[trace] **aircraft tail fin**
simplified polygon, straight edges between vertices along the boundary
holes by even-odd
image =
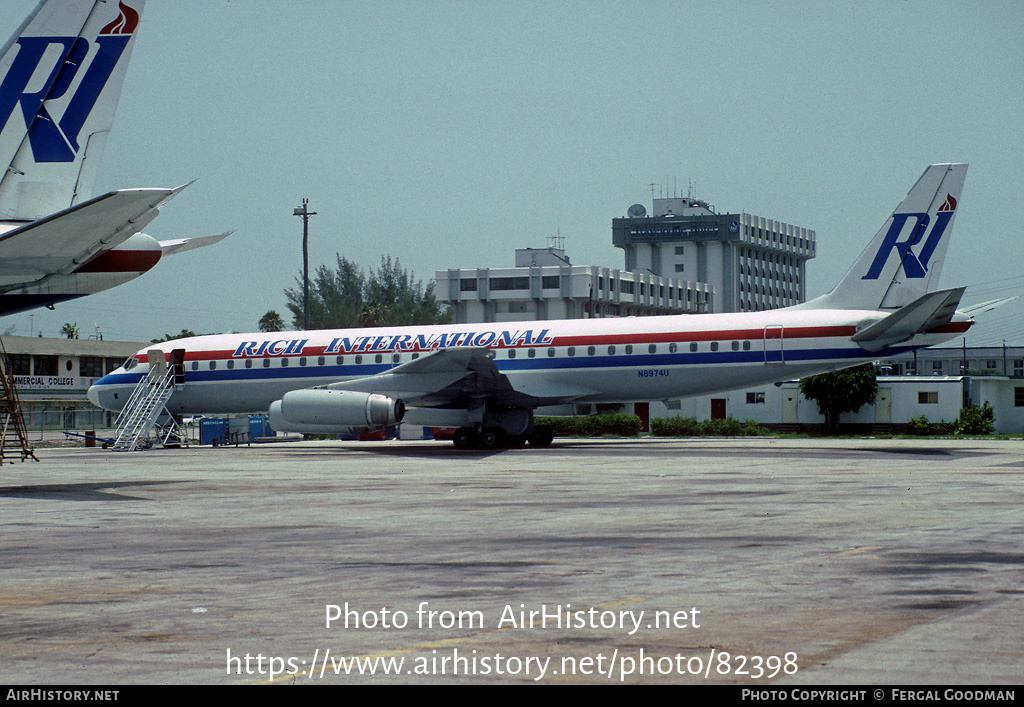
[[[893,212],[850,270],[831,292],[806,304],[806,308],[868,309],[898,309],[914,302],[937,287],[968,165],[964,164],[935,164],[928,167],[906,197]]]
[[[99,0],[43,0],[0,52],[0,170],[0,220],[34,220],[90,199],[101,155],[114,118],[144,0],[120,0],[116,3]]]

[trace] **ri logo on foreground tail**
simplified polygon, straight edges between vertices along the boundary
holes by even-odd
[[[159,214],[159,207],[182,189],[136,189],[116,191],[93,198],[93,187],[124,81],[144,0],[43,0],[0,51],[0,207],[0,314],[12,313],[80,297],[127,282],[153,267],[163,255],[217,242],[222,236],[160,242],[140,231]]]

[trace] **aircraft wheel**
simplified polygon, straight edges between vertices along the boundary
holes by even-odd
[[[528,438],[528,443],[534,447],[545,447],[550,445],[554,437],[553,429],[547,425],[540,425],[535,427],[533,431]]]
[[[505,437],[504,431],[499,428],[493,427],[489,427],[484,430],[480,437],[480,442],[481,446],[487,449],[493,449],[502,445],[504,441]]]
[[[456,430],[452,438],[455,447],[461,449],[468,449],[475,448],[479,443],[479,437],[473,427],[463,427]]]

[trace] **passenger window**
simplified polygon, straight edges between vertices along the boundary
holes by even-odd
[[[609,347],[608,345],[608,354],[610,355],[614,355],[616,350],[615,346],[614,345],[610,345]]]
[[[281,358],[281,366],[286,368],[289,364],[289,359],[285,358]]]
[[[263,361],[263,367],[267,368],[271,366],[271,360],[268,358],[264,358]]]
[[[245,362],[245,367],[248,368],[252,368],[253,363],[251,359],[246,359]]]
[[[731,345],[733,351],[738,351],[740,346],[738,341],[733,341]]]
[[[382,361],[382,355],[380,354],[376,354],[375,357],[375,362],[377,363],[381,363]]]
[[[633,350],[633,346],[631,345],[626,345],[625,348],[625,352],[628,356],[628,354],[632,354]]]
[[[317,366],[321,366],[325,365],[325,357],[321,356],[319,358],[318,356]]]
[[[649,344],[649,353],[653,354],[656,353],[657,348],[655,344],[651,344],[650,346]]]
[[[698,348],[698,344],[695,342],[691,342],[689,346],[690,353],[691,352],[697,352]]]
[[[210,370],[215,370],[216,368],[216,362],[215,360],[211,360],[210,363]]]
[[[197,361],[192,361],[191,365],[191,369],[195,371],[199,369],[199,362]]]
[[[227,363],[227,368],[229,369],[233,369],[234,367],[234,361],[232,360],[228,360]]]
[[[567,351],[567,355],[571,357],[576,355],[575,354],[575,347],[568,347]]]
[[[669,344],[669,353],[675,353],[677,350],[677,344],[673,342]]]
[[[710,350],[713,351],[717,351],[718,349],[718,342],[711,342],[710,346]]]
[[[529,358],[534,358],[536,354],[536,350],[532,348],[528,350],[528,354],[527,354]]]
[[[394,363],[399,363],[400,361],[401,355],[397,353],[394,353],[392,359]]]
[[[307,362],[306,357],[300,357],[299,360],[299,366],[306,366]]]
[[[514,349],[509,349],[507,353],[509,359],[512,359],[516,357],[516,350]]]
[[[588,349],[587,356],[591,356],[595,355],[596,351],[596,348],[592,346],[591,345]]]
[[[337,356],[336,359],[336,364],[339,365],[343,365],[344,361],[344,357],[342,356]]]
[[[555,348],[549,348],[548,351],[548,357],[554,357],[555,355]]]

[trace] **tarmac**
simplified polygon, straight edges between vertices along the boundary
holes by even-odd
[[[0,474],[0,683],[25,685],[518,683],[816,685],[1016,685],[1024,660],[1024,442],[1017,440],[766,439],[643,439],[557,440],[548,449],[455,450],[449,441],[309,442],[122,453],[80,446],[37,450],[40,461],[4,463]]]

